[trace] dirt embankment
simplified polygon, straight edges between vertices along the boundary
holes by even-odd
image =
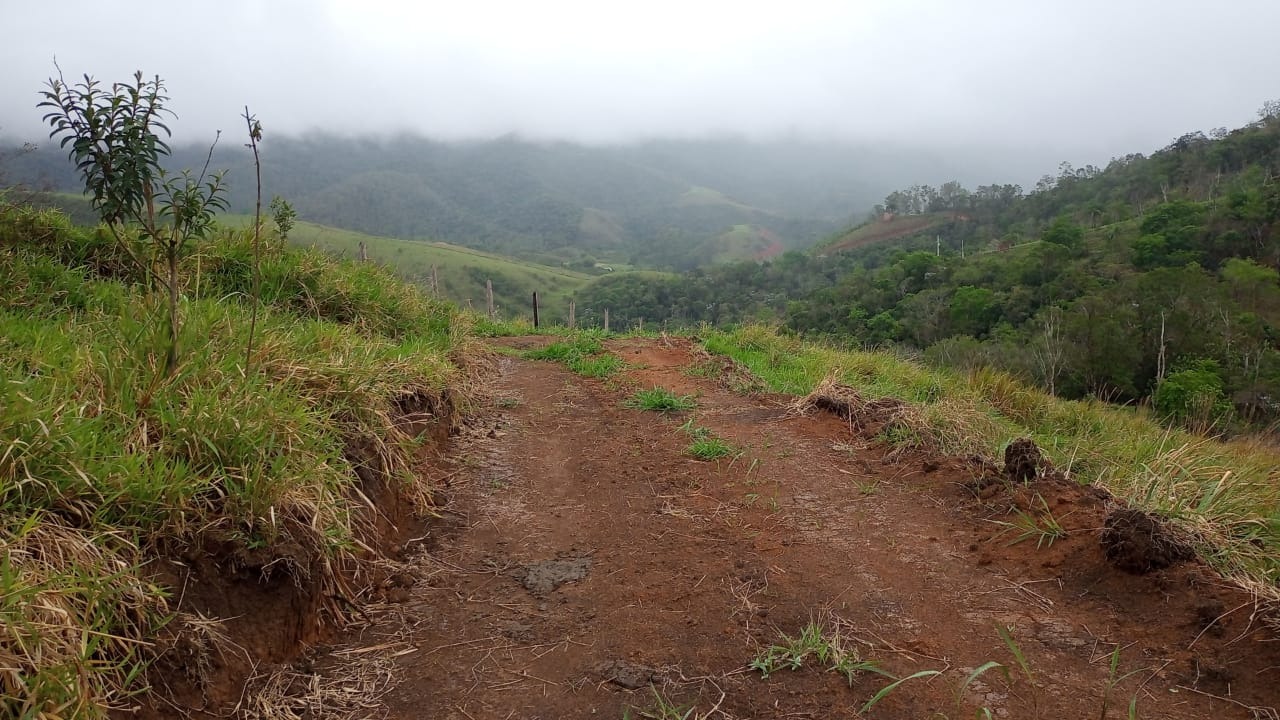
[[[413,582],[392,559],[401,556],[404,541],[424,528],[423,513],[431,510],[406,491],[401,480],[385,466],[386,457],[373,442],[352,441],[345,451],[359,478],[354,491],[364,504],[350,523],[359,530],[356,540],[360,545],[344,562],[317,548],[290,541],[252,549],[226,528],[211,528],[200,534],[198,543],[175,549],[152,566],[155,584],[171,593],[174,619],[155,640],[158,658],[147,673],[153,692],[142,698],[143,707],[118,714],[121,718],[224,718],[228,716],[285,717],[253,702],[284,664],[293,662],[332,637],[353,618],[368,617],[361,607]],[[405,397],[396,406],[399,430],[422,441],[413,457],[414,472],[431,475],[460,420],[452,392],[437,395]]]
[[[314,695],[364,692],[364,708],[329,704],[352,717],[429,718],[605,718],[678,716],[657,714],[660,701],[696,708],[692,718],[971,718],[985,710],[1000,718],[1126,718],[1132,701],[1139,718],[1273,718],[1280,699],[1280,643],[1255,612],[1251,599],[1190,558],[1143,516],[1120,513],[1106,493],[1067,481],[1021,445],[1003,463],[898,452],[874,440],[875,421],[839,410],[795,413],[789,398],[735,395],[714,378],[687,373],[696,358],[687,343],[626,340],[610,348],[634,367],[619,381],[582,380],[554,364],[504,359],[493,415],[471,428],[449,463],[450,504],[422,538],[414,539],[406,586],[368,609],[369,620],[293,673]],[[621,407],[631,387],[656,385],[697,396],[696,409],[663,416]],[[818,624],[827,654],[812,652],[794,670],[768,649]],[[733,445],[734,454],[715,462],[699,462],[685,453],[694,426]],[[892,680],[855,664],[857,660],[898,678],[920,673],[861,711]],[[315,707],[299,702],[296,716],[323,717]]]

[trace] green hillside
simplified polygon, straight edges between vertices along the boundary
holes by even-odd
[[[721,323],[763,318],[784,323],[791,331],[851,346],[896,346],[940,366],[1001,369],[1061,396],[1149,404],[1170,422],[1213,432],[1232,432],[1280,421],[1280,210],[1280,105],[1269,104],[1258,121],[1236,130],[1186,134],[1150,156],[1130,155],[1113,160],[1106,168],[1062,166],[1028,193],[1016,184],[913,186],[888,194],[868,222],[839,235],[809,254],[788,253],[772,263],[740,263],[691,272],[679,278],[597,284],[586,297],[631,306],[649,318]]]
[[[590,274],[517,260],[445,243],[387,238],[300,221],[289,234],[289,241],[296,245],[316,248],[348,260],[358,257],[360,243],[364,241],[368,260],[386,266],[400,276],[424,288],[430,289],[432,266],[436,268],[439,292],[443,298],[480,311],[484,311],[486,280],[492,281],[497,312],[505,318],[532,317],[531,294],[537,290],[544,320],[552,322],[565,322],[569,297],[593,280]],[[224,216],[225,223],[246,227],[251,221],[249,215]]]

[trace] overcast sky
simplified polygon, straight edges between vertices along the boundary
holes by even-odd
[[[42,141],[36,93],[53,70],[54,55],[70,78],[88,72],[103,80],[127,79],[136,68],[165,77],[180,119],[175,140],[200,140],[214,129],[240,131],[238,116],[246,102],[270,134],[318,129],[350,133],[413,130],[436,137],[491,137],[513,131],[531,137],[606,142],[645,137],[737,133],[755,136],[794,134],[942,148],[957,146],[1102,164],[1112,155],[1157,149],[1183,132],[1247,124],[1264,101],[1280,97],[1280,0],[850,0],[846,2],[719,0],[358,1],[228,0],[197,2],[134,0],[0,0],[5,29],[0,47],[0,134]]]

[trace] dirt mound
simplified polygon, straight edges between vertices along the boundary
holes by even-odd
[[[1051,465],[1033,441],[1029,438],[1021,438],[1012,442],[1005,450],[1004,463],[1004,473],[1011,480],[1018,482],[1027,482],[1033,480],[1040,474],[1041,470],[1051,468]]]
[[[1166,525],[1149,514],[1133,508],[1117,508],[1107,515],[1100,540],[1106,559],[1116,567],[1126,572],[1140,575],[1163,569],[1194,558],[1194,551],[1173,535]]]
[[[829,413],[846,421],[852,430],[870,437],[901,431],[902,435],[916,438],[915,448],[928,448],[932,432],[920,417],[918,410],[906,402],[890,397],[867,399],[855,389],[838,381],[833,377],[828,377],[818,384],[812,392],[794,403],[793,411],[800,415],[814,409]]]

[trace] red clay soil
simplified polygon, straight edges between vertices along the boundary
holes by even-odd
[[[1250,599],[1192,560],[1138,576],[1110,565],[1098,543],[1110,502],[1102,492],[1054,479],[1018,484],[990,481],[990,464],[890,452],[830,413],[795,415],[776,397],[742,397],[722,388],[716,379],[685,374],[696,356],[682,341],[611,342],[611,349],[634,366],[621,381],[583,380],[555,364],[503,358],[493,413],[443,470],[450,498],[444,517],[429,527],[412,562],[416,582],[341,646],[316,660],[324,675],[340,675],[352,658],[380,655],[396,668],[397,685],[361,718],[620,718],[654,709],[655,690],[678,705],[696,707],[696,718],[972,718],[985,707],[997,718],[1124,718],[1133,697],[1142,718],[1272,718],[1280,701],[1280,645],[1255,615]],[[810,657],[799,670],[778,670],[767,679],[747,666],[764,648],[816,621],[850,650],[896,677],[933,669],[942,674],[906,681],[863,714],[860,708],[892,680],[876,673],[855,674],[851,682]],[[654,385],[697,396],[695,410],[668,415],[624,408],[629,388]],[[1049,545],[1017,540],[1012,507],[1035,513],[1043,501],[1069,534]],[[742,449],[738,457],[702,463],[683,453],[689,439],[680,426],[690,419]],[[992,669],[965,686],[971,671],[991,661],[1008,665],[1009,675]],[[1026,658],[1022,669],[997,630],[1006,629]]]

